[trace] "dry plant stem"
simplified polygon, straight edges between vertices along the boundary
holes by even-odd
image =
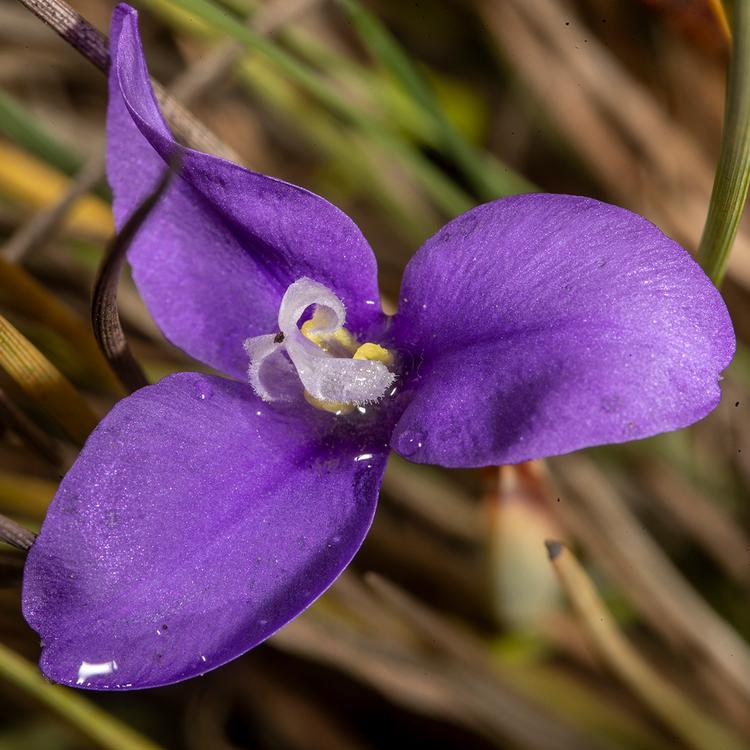
[[[555,468],[563,465],[561,460],[550,460],[556,482],[573,492],[562,498],[565,503],[575,503],[599,531],[602,543],[607,546],[607,555],[616,562],[628,584],[625,592],[640,609],[653,628],[662,633],[673,642],[678,642],[697,655],[723,679],[729,682],[746,703],[750,702],[750,648],[734,630],[712,610],[684,578],[654,540],[647,533],[590,461],[580,456],[572,456],[564,458],[564,472]]]
[[[167,170],[154,190],[136,209],[121,230],[114,238],[107,248],[99,268],[92,295],[91,310],[91,322],[97,342],[108,361],[122,383],[131,393],[147,385],[148,381],[140,366],[134,358],[130,350],[121,325],[117,302],[117,290],[127,251],[136,235],[161,197],[165,192],[174,174],[173,166]]]
[[[7,260],[18,262],[53,235],[76,200],[91,189],[104,178],[105,173],[103,156],[94,156],[87,163],[72,183],[69,190],[54,207],[37,215],[14,234],[2,249],[2,254]],[[234,42],[230,42],[220,46],[209,54],[192,65],[173,81],[168,90],[168,95],[186,105],[197,101],[230,72],[232,67],[246,51],[244,45]],[[295,18],[324,0],[277,0],[264,6],[253,19],[253,27],[259,34],[271,34]],[[78,22],[86,23],[78,16]]]
[[[287,652],[335,666],[379,691],[389,700],[438,719],[469,727],[499,746],[523,747],[529,750],[604,750],[601,744],[580,734],[519,696],[498,681],[497,675],[445,652],[438,655],[426,653],[423,645],[415,646],[413,635],[402,626],[387,639],[381,637],[392,617],[387,609],[349,574],[345,573],[337,584],[333,595],[340,599],[350,614],[345,620],[328,618],[315,608],[291,623],[272,638],[270,644]],[[368,622],[364,629],[356,625],[357,620]]]
[[[106,36],[94,27],[63,0],[19,0],[23,5],[51,27],[66,41],[103,72],[108,72],[110,60]],[[209,153],[213,153],[234,161],[240,160],[231,148],[221,141],[169,95],[158,82],[152,81],[155,93],[163,112],[173,129],[176,136],[191,147]]]
[[[104,158],[97,154],[89,160],[71,183],[69,189],[56,204],[46,210],[36,214],[14,234],[8,240],[0,252],[5,259],[11,262],[21,262],[27,255],[52,238],[72,207],[80,197],[87,193],[102,180],[104,172]]]
[[[5,424],[30,447],[43,458],[55,466],[60,465],[61,457],[57,445],[24,414],[22,410],[17,407],[4,391],[0,388],[0,421]]]
[[[688,248],[697,247],[701,233],[714,170],[693,138],[673,120],[651,93],[596,39],[596,35],[580,20],[567,0],[508,0],[502,4],[488,0],[474,0],[503,57],[508,59],[560,130],[616,199],[632,209],[647,215]],[[736,251],[729,260],[728,270],[734,280],[750,289],[750,236],[742,229],[735,240]]]
[[[21,0],[22,4],[58,33],[61,37],[101,70],[107,72],[110,59],[107,44],[106,37],[95,28],[70,6],[61,0]]]
[[[740,750],[745,745],[715,721],[707,716],[647,663],[641,657],[620,633],[598,595],[591,581],[570,552],[561,542],[547,541],[548,554],[564,590],[598,651],[612,671],[637,694],[646,705],[690,747],[696,750]]]
[[[6,516],[0,514],[0,540],[14,547],[23,551],[27,551],[36,539],[36,535],[32,532]]]
[[[52,363],[27,340],[4,316],[0,315],[0,365],[28,397],[36,405],[52,419],[78,444],[82,444],[97,424],[98,419],[88,404],[73,386]]]
[[[655,500],[663,506],[670,519],[678,521],[683,527],[728,574],[743,586],[750,588],[750,567],[747,563],[748,550],[750,550],[750,538],[732,516],[667,465],[660,463],[649,467],[645,474],[645,481]]]
[[[701,240],[698,257],[706,272],[717,285],[722,282],[728,257],[736,236],[747,198],[750,181],[750,3],[746,0],[735,0],[733,20],[734,35],[728,75],[727,93],[721,150],[713,187],[707,220]]]

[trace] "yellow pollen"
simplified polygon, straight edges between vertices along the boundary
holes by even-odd
[[[311,319],[305,322],[300,328],[301,333],[309,340],[322,350],[334,354],[345,354],[352,355],[357,349],[359,345],[355,338],[346,328],[341,327],[337,329],[332,333],[314,333],[313,330],[319,326],[317,309]]]
[[[378,344],[367,342],[361,345],[351,333],[342,326],[332,333],[314,333],[313,330],[319,326],[319,319],[315,320],[318,314],[316,310],[311,319],[305,322],[300,328],[301,333],[309,340],[322,350],[335,356],[339,355],[350,356],[356,360],[378,361],[390,368],[394,363],[394,358],[391,352]],[[356,408],[356,404],[352,403],[325,401],[319,399],[304,390],[304,397],[307,402],[314,407],[338,415],[349,414]]]
[[[357,360],[380,361],[388,367],[392,366],[394,362],[394,358],[391,352],[378,344],[368,342],[361,345],[353,354],[353,359]]]
[[[324,401],[313,396],[305,390],[304,395],[305,400],[312,406],[321,410],[329,412],[338,415],[348,414],[355,410],[355,404],[353,404],[342,402]]]

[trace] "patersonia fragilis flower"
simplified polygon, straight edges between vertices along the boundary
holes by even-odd
[[[389,449],[415,461],[463,468],[515,462],[646,436],[687,425],[706,415],[720,400],[719,377],[735,350],[731,324],[721,296],[687,253],[646,220],[619,208],[585,198],[537,194],[518,196],[479,206],[446,225],[418,251],[406,269],[396,316],[381,312],[373,252],[353,222],[334,206],[306,190],[175,144],[154,99],[132,9],[121,4],[112,20],[108,155],[116,221],[120,226],[153,188],[177,150],[181,169],[137,237],[129,256],[138,288],[164,334],[178,346],[229,377],[187,373],[171,376],[119,402],[98,426],[62,483],[27,559],[23,597],[25,617],[42,638],[41,668],[52,681],[96,689],[150,687],[185,679],[221,665],[261,642],[314,601],[349,563],[370,526]]]

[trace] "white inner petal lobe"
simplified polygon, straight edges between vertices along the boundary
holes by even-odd
[[[289,286],[281,302],[278,318],[279,334],[271,334],[250,338],[245,341],[245,348],[250,358],[249,380],[256,393],[266,401],[290,400],[299,394],[299,382],[308,394],[318,401],[357,405],[378,401],[396,378],[383,361],[364,359],[351,359],[351,352],[337,351],[336,342],[330,347],[321,348],[311,338],[324,339],[343,328],[345,321],[345,308],[340,299],[325,286],[308,278],[301,278]],[[306,327],[307,336],[300,330],[299,321],[308,309],[314,306],[314,318]]]

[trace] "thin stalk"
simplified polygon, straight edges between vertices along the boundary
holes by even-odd
[[[430,119],[435,127],[443,149],[462,172],[480,199],[487,201],[506,195],[522,192],[529,192],[535,189],[529,181],[498,160],[491,154],[483,152],[463,136],[446,116],[440,103],[421,73],[388,30],[359,0],[338,0],[373,57],[385,66]]]
[[[62,723],[72,728],[96,746],[105,750],[160,750],[159,746],[96,706],[81,695],[69,689],[47,682],[39,672],[37,667],[0,643],[0,679],[12,686],[17,693],[34,700],[46,708]]]
[[[0,314],[0,366],[37,407],[60,426],[76,443],[82,444],[97,424],[98,418],[89,405],[65,376],[3,316]]]
[[[27,551],[36,539],[36,535],[31,531],[9,518],[0,514],[0,541],[4,542],[23,551]]]
[[[122,383],[131,393],[147,385],[148,381],[142,369],[131,353],[120,320],[117,299],[117,290],[127,251],[135,237],[166,190],[177,166],[170,165],[152,192],[136,209],[121,230],[107,247],[97,274],[91,301],[91,321],[95,337],[102,352]]]
[[[750,2],[746,0],[735,0],[733,18],[733,42],[729,67],[724,124],[720,154],[706,223],[699,247],[698,259],[706,272],[718,286],[723,278],[728,258],[746,202],[750,180]]]
[[[607,665],[643,702],[659,718],[693,750],[741,750],[745,745],[727,729],[705,714],[643,659],[621,633],[615,624],[587,574],[564,544],[557,541],[546,541],[550,560],[563,588],[588,634]]]

